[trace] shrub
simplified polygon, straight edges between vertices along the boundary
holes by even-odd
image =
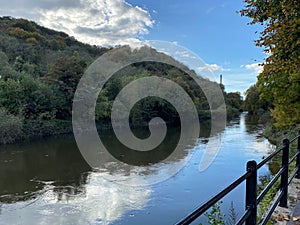
[[[206,212],[204,215],[206,216],[208,220],[208,224],[213,225],[225,225],[225,221],[224,219],[225,215],[222,213],[221,212],[220,206],[222,203],[222,201],[220,201],[213,205],[210,212]],[[202,225],[201,223],[198,225]]]
[[[5,108],[0,108],[0,144],[6,144],[13,143],[20,139],[22,135],[22,128],[23,122],[21,117],[9,114]]]

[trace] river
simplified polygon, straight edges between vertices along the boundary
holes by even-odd
[[[261,135],[263,127],[244,113],[239,118],[229,122],[225,129],[209,137],[205,128],[201,128],[201,135],[197,140],[183,147],[187,149],[173,159],[162,164],[151,164],[138,176],[129,169],[122,172],[113,166],[105,170],[92,170],[80,154],[73,137],[69,136],[52,138],[16,145],[0,146],[0,224],[29,224],[109,224],[116,225],[173,224],[192,210],[224,188],[245,171],[247,160],[254,160],[258,162],[275,148]],[[223,213],[228,214],[232,201],[238,215],[242,216],[244,208],[244,184],[223,199],[221,209]],[[221,140],[220,150],[213,162],[205,171],[199,171],[199,163],[205,152],[207,144],[214,139]],[[174,168],[180,162],[185,162],[182,169],[171,174],[169,178],[146,185],[139,185],[139,178],[141,183],[164,176]],[[174,128],[161,148],[166,151],[176,144],[176,139],[179,131]],[[107,146],[111,146],[114,152],[119,152],[119,148],[110,132],[105,132],[102,137]],[[264,166],[259,172],[260,177],[270,173],[268,166]],[[140,162],[134,162],[134,157],[125,159],[142,168],[147,167]],[[205,223],[206,219],[204,215],[193,224]]]

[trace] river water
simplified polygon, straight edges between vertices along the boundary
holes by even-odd
[[[123,156],[138,167],[147,168],[138,176],[130,170],[123,171],[113,166],[105,170],[92,170],[80,154],[73,137],[52,138],[18,145],[0,146],[0,224],[52,224],[120,224],[124,225],[165,224],[173,224],[202,203],[220,191],[245,172],[246,163],[249,159],[259,161],[273,150],[273,146],[261,135],[263,127],[252,118],[243,113],[239,118],[230,122],[225,129],[216,134],[209,136],[205,128],[201,127],[201,134],[199,138],[187,146],[185,151],[174,159],[160,164],[151,164],[146,166],[139,162],[134,162],[134,157]],[[232,202],[238,215],[243,215],[245,197],[243,184],[223,199],[221,209],[224,214],[228,214]],[[199,171],[199,163],[205,152],[207,144],[214,139],[221,140],[220,150],[213,162],[205,171]],[[149,185],[139,185],[139,178],[142,183],[158,177],[164,176],[174,168],[180,162],[185,162],[184,166],[179,172],[175,171],[168,179],[163,179],[159,182],[153,182]],[[166,151],[177,143],[175,139],[178,138],[178,129],[174,128],[161,148]],[[105,143],[118,153],[120,148],[110,132],[106,132],[101,137]],[[268,166],[264,166],[259,172],[260,177],[270,173]],[[193,224],[205,223],[206,219],[204,215]]]

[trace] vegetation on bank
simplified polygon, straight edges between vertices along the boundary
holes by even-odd
[[[86,68],[101,55],[112,49],[99,47],[81,43],[64,33],[55,31],[38,25],[34,22],[23,19],[16,19],[9,17],[0,17],[0,104],[1,120],[0,143],[5,144],[40,136],[46,136],[71,132],[72,102],[77,85]],[[200,120],[209,120],[211,109],[203,92],[190,75],[198,76],[195,72],[182,65],[189,74],[180,69],[166,64],[155,62],[142,62],[130,65],[115,74],[105,85],[98,97],[95,118],[100,125],[109,123],[112,104],[119,91],[127,84],[136,79],[148,76],[158,76],[173,80],[187,92],[193,101],[198,111]],[[130,119],[131,124],[137,126],[146,124],[152,118],[158,116],[163,118],[169,123],[178,123],[178,115],[175,109],[164,100],[156,98],[147,98],[137,103],[131,112]],[[241,108],[242,101],[239,93],[225,93],[224,86],[199,77],[203,83],[207,82],[217,88],[221,86],[227,106],[228,116],[232,117],[238,115]],[[123,53],[117,56],[119,60],[125,59],[133,50],[128,46],[117,47]],[[147,51],[157,52],[146,47],[134,50],[137,55]],[[163,57],[168,58],[169,56],[159,53]]]
[[[282,1],[273,0],[269,1],[257,0],[243,0],[246,4],[244,8],[240,12],[242,16],[246,16],[253,20],[249,24],[259,24],[264,25],[264,29],[260,34],[259,39],[255,42],[257,46],[263,47],[268,56],[263,64],[263,71],[259,74],[257,83],[249,88],[246,93],[246,98],[242,108],[251,114],[255,114],[261,117],[261,121],[265,123],[264,135],[274,144],[281,145],[282,139],[290,132],[298,132],[300,125],[300,32],[300,1],[290,1],[286,0]]]
[[[8,113],[6,109],[2,108],[0,108],[0,143],[7,144],[15,142],[19,140],[20,136],[22,136],[22,130],[23,122],[21,118]]]
[[[243,0],[246,4],[243,10],[240,11],[242,16],[246,16],[252,19],[251,24],[259,24],[264,25],[264,30],[260,33],[260,37],[256,42],[256,46],[263,47],[268,56],[263,64],[263,71],[259,74],[257,82],[255,86],[250,88],[248,94],[253,93],[255,87],[260,96],[258,103],[264,105],[268,105],[268,109],[272,116],[274,125],[281,130],[287,130],[295,126],[300,123],[300,33],[300,2],[296,0],[281,0],[283,1],[273,0],[268,1],[260,0]],[[251,99],[253,96],[249,96]]]

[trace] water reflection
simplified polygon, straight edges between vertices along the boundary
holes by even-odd
[[[256,115],[252,115],[244,114],[245,118],[246,129],[248,133],[253,134],[257,134],[257,131],[262,129],[258,129],[261,128],[263,126],[260,122],[260,116]]]
[[[1,147],[0,152],[0,201],[8,203],[18,201],[22,201],[34,198],[36,192],[41,189],[50,182],[53,185],[60,188],[66,186],[66,189],[70,189],[71,192],[80,193],[84,190],[81,185],[87,182],[87,174],[86,172],[90,170],[89,166],[84,162],[72,138],[67,138],[63,139],[53,139],[50,141],[44,141],[36,142],[33,144],[16,145]],[[61,190],[55,189],[59,192]],[[72,189],[67,187],[73,187]]]
[[[18,224],[21,218],[24,224],[82,224],[98,222],[102,224],[108,224],[112,221],[116,220],[125,212],[129,210],[140,210],[145,206],[149,198],[151,191],[147,188],[133,188],[129,186],[121,186],[106,179],[107,174],[103,172],[99,173],[92,172],[90,168],[82,158],[77,148],[74,140],[70,136],[63,139],[53,139],[36,143],[34,145],[28,144],[17,146],[10,146],[2,147],[0,154],[0,197],[2,217],[1,221],[5,221],[11,224]],[[125,179],[129,174],[119,174],[119,179]],[[16,211],[18,214],[17,218],[15,215]],[[115,174],[112,170],[110,174]]]
[[[72,137],[66,137],[46,140],[28,144],[0,147],[0,224],[30,224],[146,224],[172,224],[201,203],[222,189],[245,171],[245,162],[254,159],[258,161],[269,151],[268,144],[261,136],[261,127],[251,121],[246,115],[242,113],[242,117],[230,122],[225,130],[209,137],[209,130],[201,123],[201,132],[199,140],[189,140],[186,146],[182,146],[182,150],[169,160],[154,164],[155,156],[149,156],[135,160],[135,154],[119,144],[109,131],[102,133],[101,138],[110,149],[113,156],[101,153],[101,168],[96,171],[91,169],[84,161]],[[219,155],[211,166],[204,172],[199,172],[199,163],[205,152],[207,143],[219,138],[222,133],[224,138]],[[168,153],[170,147],[177,144],[178,128],[171,128],[165,141],[159,146],[161,154]],[[234,201],[240,216],[244,208],[243,197],[244,191],[240,188],[237,193],[229,197],[228,202]],[[151,183],[161,177],[174,173],[178,166],[188,161],[186,166],[171,179],[151,186],[139,186],[146,182]],[[134,162],[134,165],[116,164],[116,158]],[[147,136],[147,130],[136,131],[141,136]],[[227,200],[224,200],[224,212],[227,212]]]
[[[94,172],[83,159],[76,145],[75,140],[71,137],[58,138],[19,145],[1,146],[0,151],[0,203],[1,221],[5,221],[16,225],[20,219],[26,224],[84,224],[88,223],[107,224],[117,220],[128,211],[144,209],[151,197],[151,190],[149,186],[138,187],[146,182],[153,183],[158,177],[162,177],[168,174],[172,175],[177,168],[188,161],[191,150],[195,144],[195,140],[186,141],[186,145],[169,160],[156,164],[150,163],[158,158],[166,158],[172,149],[177,143],[180,133],[178,128],[169,128],[167,137],[159,147],[157,153],[147,154],[143,157],[137,158],[130,150],[121,145],[111,131],[102,132],[101,138],[108,147],[112,156],[108,153],[101,152],[101,168]],[[129,161],[138,166],[128,165],[124,163],[115,163],[116,159]],[[142,129],[137,131],[142,136],[147,136],[147,130]],[[208,130],[202,129],[203,135]],[[17,211],[18,217],[13,216]]]

